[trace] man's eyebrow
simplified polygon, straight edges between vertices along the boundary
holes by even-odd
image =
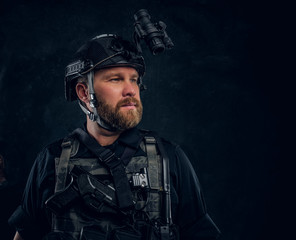
[[[105,79],[111,78],[114,77],[122,77],[123,74],[121,73],[117,73],[109,72],[111,73],[107,73],[102,77]],[[131,75],[131,78],[138,78],[139,76],[139,74],[135,73]]]
[[[139,76],[139,74],[135,73],[130,77],[134,78],[138,78]]]
[[[103,75],[103,78],[108,79],[106,78],[117,77],[121,75],[122,74],[118,73],[110,72],[111,73],[107,73]]]

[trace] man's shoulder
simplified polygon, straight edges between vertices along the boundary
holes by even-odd
[[[47,152],[51,154],[61,153],[62,149],[63,142],[67,142],[69,141],[73,143],[76,138],[77,140],[76,134],[75,136],[74,131],[73,131],[71,132],[70,132],[66,135],[64,137],[58,138],[54,141],[45,145],[42,150],[41,152],[43,151]]]
[[[66,139],[70,139],[68,138],[70,137],[66,136],[62,138],[58,138],[52,142],[44,145],[44,146],[41,150],[38,155],[38,158],[50,158],[59,157],[62,151],[62,144]]]
[[[79,136],[79,133],[77,133],[76,129],[64,137],[57,140],[51,143],[46,145],[41,152],[42,155],[42,153],[52,157],[60,157],[61,154],[64,147],[71,146],[71,157],[88,157],[92,156],[88,149],[84,143]]]
[[[60,153],[62,148],[62,143],[64,138],[59,138],[61,139],[58,139],[48,144],[47,144],[42,148],[41,153],[43,152],[46,153],[53,154]]]

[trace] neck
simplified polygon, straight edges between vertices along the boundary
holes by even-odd
[[[113,132],[109,131],[101,127],[95,122],[91,121],[88,117],[87,120],[87,130],[90,135],[94,138],[95,138],[98,143],[102,146],[105,146],[113,144],[119,137],[122,132],[123,131],[119,131]]]

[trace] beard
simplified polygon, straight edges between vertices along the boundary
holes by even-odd
[[[100,98],[101,97],[97,97],[97,110],[99,115],[102,119],[113,127],[114,127],[121,130],[126,130],[134,127],[138,125],[142,118],[143,109],[141,101],[138,100],[132,97],[120,101],[116,104],[115,108],[109,105],[105,100]],[[121,111],[121,107],[130,103],[135,103],[135,109],[130,109],[126,111]]]

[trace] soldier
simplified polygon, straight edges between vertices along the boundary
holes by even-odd
[[[142,107],[140,92],[143,88],[142,78],[145,72],[144,59],[133,43],[112,34],[104,34],[90,40],[77,51],[73,60],[66,68],[65,87],[67,101],[77,100],[87,119],[86,124],[66,137],[44,148],[37,157],[29,176],[22,203],[11,217],[10,222],[17,230],[14,240],[25,239],[160,239],[216,239],[221,234],[207,213],[198,179],[187,157],[179,146],[159,137],[153,132],[136,128],[142,117]]]

